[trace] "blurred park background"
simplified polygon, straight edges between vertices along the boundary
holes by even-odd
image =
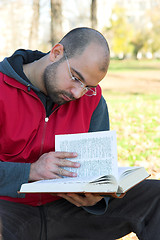
[[[117,130],[117,140],[119,165],[129,165],[144,166],[150,173],[153,178],[160,179],[160,96],[159,98],[160,87],[160,0],[61,0],[0,0],[0,60],[10,55],[18,48],[36,49],[47,52],[51,49],[51,46],[58,42],[64,34],[73,28],[83,26],[92,27],[102,32],[108,41],[111,51],[111,60],[109,70],[107,76],[101,83],[103,94],[107,102],[110,116],[111,128]],[[130,234],[123,238],[124,240],[137,239],[134,234]]]

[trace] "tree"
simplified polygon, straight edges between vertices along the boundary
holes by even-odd
[[[144,28],[144,26],[135,31],[134,37],[131,42],[133,46],[134,50],[133,51],[134,56],[137,57],[137,54],[140,52],[145,55],[145,53],[149,52],[153,54],[159,51],[160,49],[159,41],[160,29],[160,17],[159,13],[160,9],[160,6],[156,6],[156,8],[153,8],[148,11],[145,16],[146,20],[146,24]]]
[[[107,27],[105,30],[109,36],[111,44],[110,44],[114,54],[122,58],[125,58],[126,55],[132,53],[132,46],[130,42],[132,38],[133,33],[133,29],[131,25],[128,23],[127,18],[125,13],[125,9],[120,7],[117,5],[116,5],[113,10],[112,13],[110,20],[110,27]]]
[[[30,46],[28,45],[30,26],[30,20],[32,16],[31,7],[30,1],[29,4],[25,1],[19,0],[15,0],[13,1],[9,0],[3,1],[5,0],[1,0],[0,3],[0,23],[1,21],[0,28],[0,32],[3,33],[0,38],[1,44],[0,57],[5,56],[10,54],[14,51],[19,48],[27,48]]]
[[[146,30],[140,30],[136,32],[133,39],[132,38],[131,43],[133,47],[133,55],[136,59],[137,57],[137,56],[140,51],[141,50],[145,48],[146,43],[147,39],[147,35],[145,31]]]
[[[147,44],[148,50],[152,52],[153,54],[159,51],[160,49],[159,39],[160,33],[160,13],[159,15],[160,9],[160,4],[150,10],[149,12],[148,10],[147,17],[149,18],[148,33],[148,40]]]
[[[52,0],[50,1],[51,7],[51,44],[53,45],[59,41],[61,39],[62,35],[62,0]]]
[[[36,48],[37,46],[38,41],[39,37],[38,39],[39,29],[39,24],[40,8],[40,0],[33,0],[33,8],[32,6],[33,10],[31,24],[30,32],[29,37],[29,47],[32,48]]]
[[[91,14],[91,27],[95,29],[97,28],[97,0],[91,0],[91,12],[90,10]]]

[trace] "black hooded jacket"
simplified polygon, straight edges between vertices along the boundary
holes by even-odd
[[[26,76],[23,71],[23,65],[40,59],[47,54],[39,51],[33,51],[29,50],[19,49],[10,57],[4,59],[0,64],[0,71],[10,77],[15,79],[24,85],[28,87],[28,92],[32,88],[38,96],[42,102],[45,107],[46,111],[46,115],[49,116],[53,107],[54,103],[49,97],[42,93],[39,89],[32,85],[28,78]],[[28,182],[29,173],[30,171],[30,163],[24,163],[2,162],[0,159],[0,196],[21,197],[25,196],[22,194],[17,194],[17,192],[20,188],[21,184]],[[109,130],[109,119],[107,106],[105,101],[102,96],[98,105],[93,114],[91,119],[89,131],[98,131]],[[97,214],[101,214],[106,211],[106,204],[108,204],[108,199],[106,196],[105,201],[103,199],[103,204],[97,204],[97,206],[86,208],[89,212],[95,213]]]

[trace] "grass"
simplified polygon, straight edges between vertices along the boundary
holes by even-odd
[[[160,164],[159,160],[160,158],[160,120],[159,115],[160,103],[160,99],[158,95],[140,94],[136,95],[127,93],[120,93],[109,91],[109,92],[104,90],[103,93],[108,105],[110,117],[111,129],[116,130],[117,134],[117,143],[118,157],[119,165],[126,166],[131,165],[144,166],[148,171],[151,175],[152,178],[160,178],[159,172]],[[138,239],[135,234],[131,233],[126,236],[118,240],[136,240]]]
[[[160,99],[159,95],[160,83],[160,61],[151,61],[147,60],[141,61],[134,60],[122,61],[111,60],[109,71],[110,74],[102,88],[104,96],[108,105],[110,118],[110,128],[116,130],[117,134],[118,161],[120,165],[126,166],[131,165],[144,166],[152,176],[150,177],[160,179],[160,160],[160,113]],[[135,234],[132,233],[118,240],[136,240],[138,239]],[[126,81],[124,76],[127,76]]]
[[[137,94],[121,93],[103,90],[103,94],[107,102],[109,110],[111,126],[111,130],[112,129],[116,130],[117,134],[118,157],[120,164],[127,165],[145,165],[148,169],[154,162],[157,166],[154,166],[155,170],[160,167],[160,161],[159,163],[160,153],[159,149],[160,141],[160,121],[159,114],[160,104],[160,100],[158,95],[151,94]]]
[[[126,71],[131,71],[135,70],[142,71],[156,70],[160,70],[160,60],[111,60],[109,70],[109,72]]]

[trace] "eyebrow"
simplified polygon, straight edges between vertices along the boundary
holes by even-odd
[[[71,67],[71,70],[77,74],[84,84],[86,84],[85,78],[83,76],[80,72],[75,69]],[[86,85],[86,87],[95,88],[98,86],[92,86]]]

